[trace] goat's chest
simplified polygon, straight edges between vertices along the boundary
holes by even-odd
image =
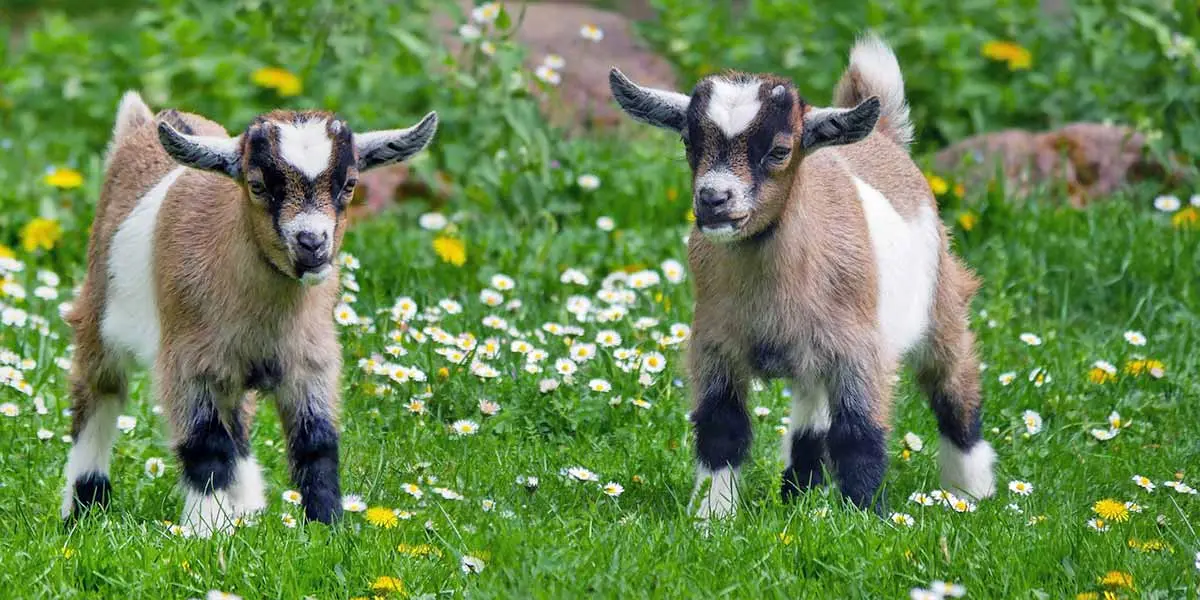
[[[727,341],[726,354],[737,357],[747,371],[764,378],[796,378],[812,367],[814,354],[813,341],[822,321],[805,303],[771,286],[744,287],[721,302],[722,306],[718,320],[722,339]]]

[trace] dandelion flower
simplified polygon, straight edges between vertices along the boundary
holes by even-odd
[[[467,260],[467,256],[465,243],[457,239],[444,236],[439,236],[433,240],[432,244],[435,252],[442,261],[457,267],[463,266]]]
[[[399,518],[393,510],[382,507],[372,507],[367,509],[364,516],[368,523],[375,526],[387,529],[393,528],[397,526],[399,522]]]
[[[1107,361],[1099,360],[1094,363],[1088,375],[1089,381],[1096,384],[1102,384],[1109,383],[1116,380],[1117,368]]]
[[[1012,493],[1023,496],[1027,496],[1032,493],[1034,487],[1030,483],[1018,480],[1009,481],[1008,488]]]
[[[994,40],[986,42],[980,50],[983,56],[994,61],[1006,63],[1009,71],[1025,70],[1029,69],[1032,63],[1032,55],[1028,50],[1019,44],[1011,41]]]
[[[403,593],[405,589],[403,583],[399,578],[388,576],[379,576],[371,585],[371,590],[377,594],[381,594]]]
[[[146,460],[144,466],[144,471],[147,476],[153,479],[160,478],[165,472],[165,462],[160,458],[154,457]]]
[[[1113,499],[1103,499],[1098,501],[1092,506],[1092,510],[1101,518],[1107,521],[1124,522],[1130,519],[1130,514],[1129,510],[1124,503]]]
[[[302,92],[302,82],[299,77],[287,70],[279,67],[265,67],[257,70],[251,75],[252,82],[260,87],[275,90],[280,96],[287,97],[296,96]]]
[[[1124,339],[1131,345],[1140,347],[1145,345],[1147,343],[1147,339],[1142,332],[1130,330],[1125,332],[1123,335]]]
[[[53,187],[61,189],[74,189],[82,186],[83,182],[83,177],[81,173],[74,169],[62,167],[54,167],[47,173],[43,179],[44,183]]]
[[[623,486],[615,482],[607,482],[602,489],[605,494],[611,497],[617,497],[621,495],[624,490]]]
[[[1133,577],[1130,573],[1118,571],[1110,571],[1099,579],[1099,583],[1107,587],[1117,588],[1134,589],[1133,582]]]
[[[57,220],[38,217],[23,226],[20,232],[22,248],[27,252],[33,252],[38,249],[52,250],[62,237],[62,228]]]

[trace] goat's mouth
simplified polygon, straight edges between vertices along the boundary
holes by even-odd
[[[700,232],[707,236],[719,238],[729,237],[738,233],[750,216],[744,216],[731,218],[727,217],[711,218],[705,220],[697,223]]]
[[[332,271],[332,266],[328,260],[314,264],[310,264],[298,260],[295,264],[296,274],[301,283],[305,285],[316,285],[326,280]]]

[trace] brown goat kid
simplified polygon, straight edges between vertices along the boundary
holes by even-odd
[[[170,420],[172,444],[180,462],[186,495],[181,521],[201,536],[229,529],[237,518],[265,507],[262,474],[250,451],[249,438],[255,391],[273,392],[287,439],[291,471],[308,519],[329,523],[341,514],[338,456],[339,377],[342,359],[332,315],[340,291],[336,260],[344,232],[346,204],[351,200],[359,172],[404,160],[422,150],[433,137],[438,121],[432,112],[413,128],[353,134],[347,124],[330,113],[277,111],[256,118],[240,136],[230,138],[221,126],[197,115],[168,110],[154,116],[136,92],[122,98],[106,162],[106,175],[90,238],[88,274],[68,318],[74,330],[76,348],[71,373],[74,408],[73,445],[68,458],[61,516],[68,519],[110,498],[109,464],[117,417],[127,397],[127,371],[132,361],[153,367],[154,390]]]
[[[737,472],[750,450],[751,426],[746,404],[748,383],[753,376],[790,379],[794,395],[790,431],[784,441],[783,498],[822,483],[826,463],[844,495],[860,507],[883,507],[880,491],[886,468],[893,378],[902,360],[909,359],[938,419],[943,486],[978,499],[994,493],[993,448],[981,439],[979,367],[968,322],[969,303],[978,283],[948,248],[948,239],[926,180],[906,151],[912,135],[900,69],[890,48],[873,36],[857,43],[836,92],[836,109],[808,106],[792,82],[775,76],[730,73],[705,77],[689,95],[639,87],[614,69],[609,80],[617,102],[635,119],[680,133],[692,172],[696,228],[689,240],[689,260],[697,297],[689,357],[697,467],[697,516],[705,519],[733,514],[737,501]]]

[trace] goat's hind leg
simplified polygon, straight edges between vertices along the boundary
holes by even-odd
[[[920,355],[917,367],[918,382],[929,398],[930,405],[936,417],[940,434],[939,463],[943,487],[952,492],[978,499],[992,496],[995,491],[993,467],[996,456],[990,444],[981,438],[981,394],[980,377],[974,337],[968,326],[968,304],[975,281],[956,260],[950,260],[936,299],[928,348]]]

